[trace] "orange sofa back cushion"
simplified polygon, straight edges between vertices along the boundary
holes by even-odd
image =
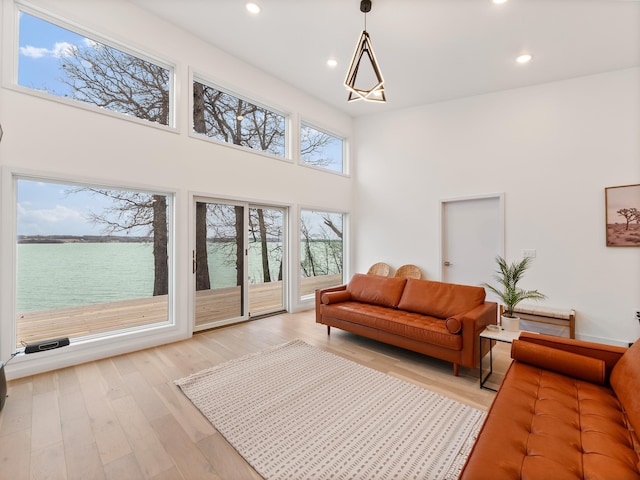
[[[406,282],[406,278],[384,277],[375,275],[355,274],[347,286],[347,290],[351,296],[351,300],[382,306],[393,308],[397,308]]]
[[[408,279],[398,306],[399,309],[445,319],[449,317],[467,312],[484,303],[486,293],[483,287],[460,285],[426,280]]]

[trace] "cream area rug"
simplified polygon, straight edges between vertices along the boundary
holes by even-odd
[[[175,382],[192,402],[258,473],[268,480],[357,479],[456,479],[485,417],[485,413],[404,381],[295,340],[205,370]]]

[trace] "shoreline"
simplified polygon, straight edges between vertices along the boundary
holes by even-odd
[[[74,243],[145,243],[153,241],[153,237],[131,236],[122,236],[108,235],[106,236],[92,235],[72,236],[70,235],[17,235],[17,244],[51,244]]]

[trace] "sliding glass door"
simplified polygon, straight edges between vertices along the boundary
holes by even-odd
[[[286,269],[284,263],[285,256],[284,229],[285,210],[280,208],[261,206],[250,206],[249,211],[249,308],[251,316],[284,310],[284,277],[283,273]]]
[[[195,248],[192,254],[195,279],[195,329],[209,328],[223,322],[227,323],[231,320],[243,320],[246,316],[245,260],[246,256],[245,239],[245,206],[236,204],[201,201],[196,201]]]
[[[192,253],[195,282],[195,318],[194,331],[246,320],[251,316],[284,310],[284,271],[285,245],[284,241],[285,209],[253,205],[245,203],[198,198],[195,202],[195,247]]]

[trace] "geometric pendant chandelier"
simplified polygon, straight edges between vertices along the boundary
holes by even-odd
[[[361,100],[386,103],[386,98],[384,88],[384,81],[374,54],[370,37],[366,30],[366,13],[371,10],[371,0],[361,0],[360,9],[365,15],[365,28],[361,33],[344,83],[349,93],[348,98],[348,102]]]

